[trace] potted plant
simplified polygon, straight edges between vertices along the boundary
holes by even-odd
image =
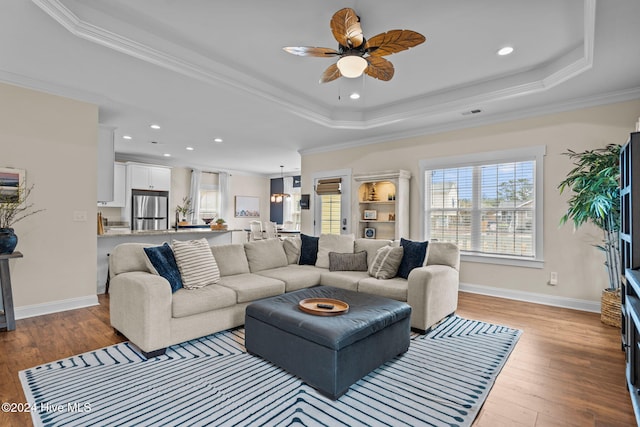
[[[222,229],[226,229],[227,225],[225,224],[225,220],[222,218],[217,218],[214,223],[211,224],[211,229],[216,229],[218,230]]]
[[[17,186],[15,191],[7,192],[0,192],[0,254],[12,254],[17,245],[18,239],[14,232],[13,225],[21,220],[44,210],[44,209],[33,210],[33,203],[28,203],[28,199],[34,186],[27,187],[23,181]]]
[[[560,193],[567,189],[573,190],[573,196],[568,200],[569,208],[560,221],[562,225],[571,219],[576,229],[585,223],[590,222],[602,230],[604,235],[602,243],[594,246],[604,253],[609,282],[609,288],[602,291],[602,302],[601,319],[604,323],[614,326],[620,327],[620,265],[619,242],[620,210],[619,157],[621,145],[610,144],[603,148],[585,151],[579,153],[569,150],[564,154],[574,161],[575,166],[558,186]]]
[[[187,217],[193,213],[193,210],[191,206],[192,202],[189,197],[185,196],[182,201],[182,206],[178,205],[176,208],[176,219],[179,223],[176,225],[184,226],[189,224]]]

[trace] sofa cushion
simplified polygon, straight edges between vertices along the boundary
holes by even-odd
[[[198,240],[182,241],[173,241],[173,249],[177,264],[181,275],[184,289],[196,289],[208,285],[217,283],[220,278],[220,273],[215,259],[214,258],[207,240],[204,238]]]
[[[428,241],[421,242],[408,240],[401,237],[400,245],[404,250],[402,261],[398,269],[397,276],[408,279],[409,274],[413,269],[424,265],[427,249]]]
[[[235,291],[238,303],[248,302],[263,298],[279,295],[285,292],[285,284],[283,281],[256,274],[249,273],[223,277],[220,280],[219,285],[229,288]]]
[[[376,255],[368,270],[369,275],[377,279],[390,279],[396,276],[400,264],[402,260],[404,249],[400,247],[383,246],[377,250]]]
[[[348,253],[354,253],[354,244],[355,236],[352,234],[345,235],[321,234],[318,241],[318,248],[317,259],[315,265],[322,268],[329,268],[329,252]]]
[[[366,271],[335,271],[333,272],[325,270],[321,275],[320,284],[354,291],[357,291],[359,281],[370,276]]]
[[[268,269],[283,267],[288,265],[287,257],[281,240],[277,238],[273,238],[271,239],[261,240],[249,242],[244,244],[244,247],[250,271],[252,273]]]
[[[300,265],[316,265],[319,238],[317,237],[301,234],[301,248],[299,262]]]
[[[211,250],[218,266],[221,276],[228,276],[238,274],[250,273],[250,271],[243,244],[231,244],[227,245],[212,246]]]
[[[163,277],[169,282],[173,293],[182,288],[183,286],[181,276],[172,250],[169,244],[165,242],[162,246],[147,247],[143,248],[148,260],[148,268],[154,272],[154,273]]]
[[[258,274],[285,282],[285,291],[288,292],[319,285],[321,272],[319,269],[315,270],[296,268],[292,266],[278,268],[260,271]]]
[[[302,243],[301,238],[296,236],[297,237],[288,237],[283,240],[283,247],[287,256],[288,264],[298,264],[300,257]]]
[[[355,239],[354,246],[354,252],[367,251],[367,265],[370,266],[372,265],[378,249],[384,246],[388,246],[392,244],[392,240],[377,239],[373,239],[359,238]]]
[[[215,284],[192,290],[181,289],[172,295],[172,317],[176,318],[185,317],[214,310],[236,305],[237,298],[235,290]]]
[[[123,273],[135,271],[140,271],[154,273],[154,272],[148,268],[148,259],[143,249],[143,248],[148,247],[157,246],[152,244],[136,243],[121,243],[115,247],[109,256],[109,267],[111,277]]]
[[[329,271],[367,271],[367,251],[360,251],[362,252],[350,253],[345,253],[329,252]]]
[[[398,277],[384,280],[371,277],[363,279],[358,283],[358,292],[362,292],[376,295],[401,301],[407,301],[408,287],[408,280]]]

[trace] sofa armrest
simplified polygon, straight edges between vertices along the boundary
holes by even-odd
[[[160,276],[145,272],[136,271],[119,274],[112,278],[110,284],[110,311],[111,325],[123,334],[143,351],[148,352],[167,347],[170,342],[170,324],[172,312],[172,297],[171,288],[167,280]]]
[[[455,312],[457,308],[459,281],[459,274],[456,269],[445,265],[431,265],[413,269],[408,278],[408,290],[407,301],[412,308],[411,327],[425,332],[445,317]]]

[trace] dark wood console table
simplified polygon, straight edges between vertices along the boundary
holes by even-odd
[[[0,315],[0,328],[6,328],[7,331],[15,330],[15,322],[13,302],[9,264],[9,260],[13,258],[21,258],[23,257],[22,253],[16,251],[11,254],[0,254],[0,285],[2,293],[3,312]]]

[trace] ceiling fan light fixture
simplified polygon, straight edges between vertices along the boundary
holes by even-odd
[[[340,72],[343,77],[351,78],[355,78],[360,77],[368,66],[367,60],[360,56],[354,55],[350,55],[340,58],[337,62],[337,66]]]

